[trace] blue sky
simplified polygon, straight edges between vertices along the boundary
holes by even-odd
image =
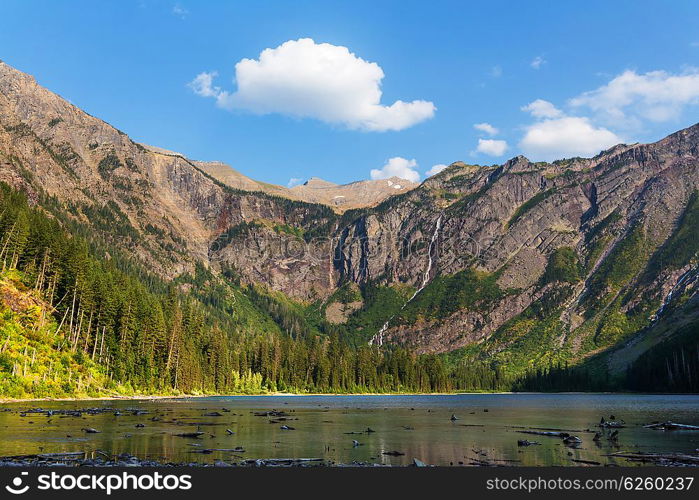
[[[460,1],[276,1],[224,2],[135,0],[131,1],[71,2],[3,0],[0,6],[0,58],[92,114],[128,133],[135,140],[178,151],[194,159],[224,161],[252,178],[282,184],[316,175],[338,183],[399,173],[421,180],[433,166],[459,161],[493,165],[523,152],[533,160],[592,154],[618,141],[653,141],[699,120],[699,1],[474,2]]]

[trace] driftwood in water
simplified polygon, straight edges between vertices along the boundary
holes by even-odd
[[[577,446],[581,444],[583,440],[576,436],[568,436],[564,438],[563,437],[563,442],[568,446]]]
[[[246,451],[241,447],[235,447],[237,448],[227,449],[210,449],[206,448],[197,450],[192,450],[192,453],[210,454],[214,452],[226,452],[239,453],[243,453]]]
[[[589,465],[593,465],[598,466],[603,464],[599,463],[601,462],[593,461],[578,459],[571,459],[572,462],[580,463],[582,464]]]
[[[384,455],[393,456],[404,456],[405,454],[405,453],[397,451],[394,450],[394,451],[383,452],[382,454]]]
[[[604,456],[607,456],[617,458],[625,458],[631,461],[655,463],[661,465],[686,464],[693,465],[699,465],[699,455],[690,455],[678,453],[650,453],[618,452]]]
[[[30,460],[34,459],[57,460],[64,460],[73,458],[77,458],[86,456],[86,453],[81,451],[82,452],[70,452],[56,453],[34,454],[23,455],[7,456],[0,457],[2,461],[7,461]]]
[[[291,416],[287,413],[282,411],[270,410],[272,411],[258,412],[253,412],[254,417],[255,416],[274,417],[287,417]]]
[[[204,434],[204,432],[202,431],[195,431],[197,432],[194,432],[180,433],[174,435],[178,437],[189,438],[198,438]]]
[[[518,431],[516,432],[528,434],[547,436],[552,437],[566,438],[570,437],[570,434],[566,432],[546,431],[538,431],[527,430],[523,431]]]
[[[675,423],[670,421],[656,423],[645,425],[644,428],[660,430],[699,430],[699,426],[684,424]]]
[[[604,428],[624,428],[626,423],[622,420],[616,421],[606,421],[602,420],[598,425],[599,427]]]
[[[322,464],[326,461],[321,458],[270,458],[266,459],[251,459],[243,461],[242,464],[250,466],[264,467],[265,466],[302,466],[305,464],[311,465],[315,462]]]

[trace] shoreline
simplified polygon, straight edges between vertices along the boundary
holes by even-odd
[[[28,402],[68,402],[91,401],[128,401],[147,400],[152,401],[182,399],[222,398],[249,397],[253,398],[262,397],[345,397],[368,396],[447,396],[470,395],[539,395],[543,394],[558,395],[591,395],[595,394],[620,395],[684,395],[699,396],[697,393],[640,393],[618,392],[522,392],[500,391],[479,391],[474,392],[426,393],[285,393],[281,392],[257,394],[197,394],[175,395],[131,395],[127,396],[115,395],[55,398],[50,397],[32,398],[6,398],[0,397],[0,404],[8,404]]]
[[[467,394],[516,394],[511,392],[465,392],[443,393],[288,393],[277,392],[273,393],[251,394],[208,394],[194,395],[190,394],[184,395],[158,395],[102,396],[71,397],[59,398],[46,397],[36,398],[4,398],[0,397],[0,404],[28,402],[67,402],[90,401],[113,401],[122,400],[126,401],[141,400],[191,399],[202,398],[262,397],[313,397],[326,396],[330,397],[343,396],[351,397],[352,396],[443,396]]]

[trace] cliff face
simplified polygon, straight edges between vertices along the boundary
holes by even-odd
[[[476,345],[479,353],[509,363],[520,363],[518,356],[545,352],[553,360],[578,356],[612,344],[647,326],[679,279],[685,275],[683,294],[693,295],[697,245],[696,193],[699,189],[699,124],[652,144],[619,145],[594,157],[535,164],[519,156],[500,166],[473,166],[458,162],[416,187],[401,185],[400,194],[382,198],[366,194],[367,185],[350,188],[374,201],[340,214],[329,204],[341,187],[316,182],[295,191],[319,203],[302,202],[281,191],[255,192],[255,180],[233,188],[211,164],[194,163],[181,155],[143,147],[109,125],[85,113],[39,85],[32,78],[0,62],[0,180],[24,187],[35,201],[50,195],[74,218],[127,248],[161,275],[172,278],[202,262],[211,267],[232,266],[245,282],[259,283],[305,301],[328,299],[346,281],[369,287],[413,288],[400,310],[385,313],[385,329],[362,333],[375,343],[405,343],[420,352],[437,353]]]
[[[319,205],[292,202],[264,194],[231,189],[200,170],[194,163],[180,155],[155,151],[133,142],[123,133],[104,122],[89,115],[37,84],[33,78],[0,62],[0,180],[23,186],[36,201],[40,192],[59,200],[77,220],[98,230],[110,239],[117,240],[158,273],[169,278],[191,269],[197,260],[217,266],[225,255],[216,246],[219,236],[230,228],[245,223],[265,221],[258,229],[272,238],[277,234],[266,226],[301,226],[309,229],[327,223],[334,215],[329,208]],[[276,265],[268,266],[261,277],[255,267],[245,265],[232,255],[230,262],[240,266],[243,275],[253,280],[272,283]],[[283,290],[299,298],[307,298],[311,288],[302,282]]]
[[[421,295],[430,295],[430,284],[405,307],[408,312],[389,322],[382,341],[408,344],[422,352],[444,352],[489,339],[505,325],[544,300],[560,317],[556,342],[568,349],[580,349],[584,341],[604,330],[606,315],[615,312],[634,314],[640,325],[651,316],[678,279],[696,260],[698,226],[683,227],[695,236],[684,246],[685,256],[672,262],[659,263],[657,257],[678,232],[699,187],[699,126],[690,127],[653,144],[618,146],[591,159],[576,159],[548,164],[531,162],[520,156],[499,167],[470,167],[457,163],[402,197],[397,197],[348,226],[341,244],[340,274],[353,281],[374,280],[387,284],[405,281],[419,288],[429,267],[430,281],[471,268],[492,276],[499,290],[496,299],[483,299],[453,312],[449,308],[436,315],[429,312],[438,302],[421,300]],[[574,279],[561,280],[544,276],[554,256],[564,249],[571,249],[572,265],[579,268]],[[435,282],[433,293],[444,293]]]

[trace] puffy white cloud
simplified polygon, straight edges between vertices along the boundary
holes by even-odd
[[[371,179],[387,179],[394,176],[414,182],[419,182],[420,178],[420,175],[417,171],[418,164],[414,158],[409,160],[401,157],[391,157],[384,165],[381,169],[372,169],[370,173]]]
[[[298,185],[302,184],[304,181],[305,180],[301,178],[297,178],[291,177],[293,178],[290,178],[287,184],[287,187],[291,188]]]
[[[477,149],[476,147],[476,152],[481,153],[492,156],[502,156],[508,148],[508,144],[505,140],[485,139],[479,139]]]
[[[435,164],[426,172],[426,176],[432,176],[437,174],[441,172],[446,169],[449,165],[441,164]]]
[[[648,125],[678,119],[688,107],[699,105],[699,68],[692,68],[681,74],[674,74],[664,71],[653,71],[641,74],[630,70],[620,74],[601,87],[578,95],[567,102],[569,113],[565,113],[546,100],[538,99],[520,109],[532,114],[536,121],[525,128],[525,133],[519,144],[524,153],[536,160],[551,160],[563,157],[578,156],[590,156],[624,141],[616,132],[621,131],[626,135],[637,133]]]
[[[543,57],[539,56],[537,56],[531,61],[530,66],[534,69],[540,69],[542,65],[543,65],[547,62]]]
[[[563,112],[555,107],[551,102],[542,99],[538,99],[522,107],[521,110],[529,113],[536,118],[555,118],[563,116]]]
[[[614,133],[607,129],[600,127],[595,127],[587,117],[571,117],[565,116],[563,117],[543,120],[528,126],[519,146],[527,156],[534,160],[544,160],[549,161],[565,157],[580,156],[591,156],[607,148],[623,141]]]
[[[495,127],[488,123],[484,122],[482,123],[478,123],[473,125],[474,128],[483,132],[484,132],[489,135],[495,135],[499,133],[499,130]]]
[[[591,91],[586,92],[570,100],[569,104],[574,107],[586,107],[593,111],[602,119],[615,124],[625,126],[638,126],[644,119],[653,122],[664,122],[678,118],[687,106],[699,104],[699,69],[694,69],[683,74],[671,74],[665,71],[654,71],[643,74],[639,74],[634,71],[626,71],[614,78],[609,83]]]
[[[203,73],[197,76],[190,85],[199,95],[216,98],[218,106],[228,109],[242,109],[262,114],[277,113],[303,118],[313,118],[329,123],[343,125],[351,129],[375,131],[402,130],[433,117],[436,109],[432,102],[421,100],[406,102],[399,99],[389,106],[381,103],[382,91],[380,86],[385,74],[378,64],[361,59],[345,47],[324,43],[317,43],[309,38],[288,41],[277,47],[263,50],[257,59],[243,59],[235,65],[235,78],[238,88],[233,94],[214,86],[212,73]]]

